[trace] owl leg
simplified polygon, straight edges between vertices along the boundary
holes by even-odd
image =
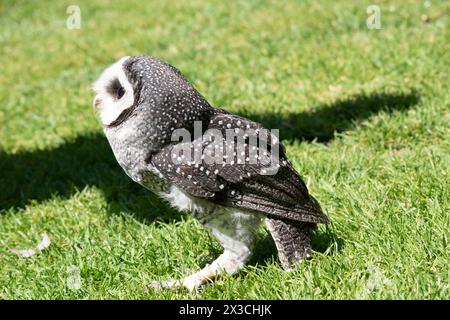
[[[206,283],[211,282],[216,278],[225,273],[232,274],[241,268],[245,263],[250,255],[250,252],[237,255],[236,253],[225,249],[224,252],[215,260],[210,264],[206,265],[203,269],[180,280],[176,279],[162,282],[153,282],[150,286],[154,288],[177,289],[184,287],[190,291],[194,291]]]
[[[256,236],[257,229],[261,222],[261,218],[255,214],[241,213],[242,212],[221,215],[205,224],[207,228],[216,239],[221,243],[224,248],[224,252],[215,260],[210,264],[206,265],[203,269],[195,273],[180,280],[173,280],[151,284],[152,287],[162,288],[177,289],[181,287],[185,287],[191,292],[206,283],[213,280],[223,274],[233,274],[243,267],[250,257],[253,252]]]
[[[314,224],[302,222],[282,220],[267,218],[266,220],[266,224],[273,238],[278,251],[279,259],[284,270],[291,271],[295,266],[295,264],[310,256],[312,249],[309,234],[310,230],[314,227]]]

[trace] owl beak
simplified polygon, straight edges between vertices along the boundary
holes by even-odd
[[[96,97],[95,97],[93,101],[93,106],[94,110],[98,110],[101,104],[102,100],[100,98]]]

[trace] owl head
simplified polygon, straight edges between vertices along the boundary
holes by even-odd
[[[94,82],[93,87],[95,94],[93,105],[96,110],[98,110],[102,124],[105,126],[111,125],[115,122],[128,110],[133,107],[135,100],[135,92],[132,84],[130,81],[130,75],[127,67],[131,57],[125,56],[104,70],[98,79]]]

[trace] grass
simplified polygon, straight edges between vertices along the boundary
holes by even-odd
[[[91,108],[90,84],[105,66],[124,55],[148,54],[159,56],[181,69],[211,103],[278,129],[292,161],[333,222],[327,227],[321,225],[313,236],[315,255],[291,273],[284,273],[278,263],[275,248],[267,232],[260,230],[257,252],[248,267],[235,276],[227,276],[201,291],[200,299],[450,299],[449,239],[450,221],[449,209],[450,189],[449,169],[450,41],[446,1],[431,1],[427,8],[422,1],[373,1],[381,6],[382,30],[368,30],[366,24],[368,1],[185,1],[76,1],[81,9],[81,30],[68,30],[65,26],[66,8],[75,1],[6,1],[0,3],[0,223],[0,299],[173,299],[194,297],[186,292],[144,291],[144,285],[154,279],[179,277],[202,267],[222,252],[219,244],[192,218],[174,211],[128,179],[115,162]],[[50,247],[28,259],[12,255],[7,248],[33,248],[46,231],[52,240]],[[73,267],[80,269],[81,289],[72,291],[67,284]],[[427,22],[421,21],[424,14],[432,18]]]

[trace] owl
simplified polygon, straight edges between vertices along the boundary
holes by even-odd
[[[191,85],[179,70],[158,58],[146,56],[123,57],[104,70],[93,86],[95,97],[93,102],[116,160],[130,178],[150,191],[155,193],[179,211],[185,212],[197,219],[224,248],[223,254],[199,271],[180,279],[151,283],[150,286],[157,288],[186,288],[193,291],[224,273],[233,274],[244,266],[253,253],[258,229],[264,223],[274,240],[282,267],[286,270],[293,269],[297,263],[311,255],[310,231],[319,223],[328,223],[327,219],[317,201],[309,193],[305,184],[286,156],[285,150],[274,131],[264,128],[261,124],[214,107]]]

